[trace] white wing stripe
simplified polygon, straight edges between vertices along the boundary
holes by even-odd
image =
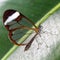
[[[20,14],[19,12],[15,12],[15,13],[8,17],[4,24],[5,25],[6,25],[10,22],[17,18]]]

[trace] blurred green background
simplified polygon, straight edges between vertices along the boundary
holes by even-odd
[[[4,2],[4,5],[0,7],[0,59],[6,54],[13,45],[8,38],[8,33],[4,26],[3,25],[3,17],[2,17],[5,10],[10,9],[14,9],[20,12],[26,16],[30,19],[35,23],[40,19],[51,9],[57,4],[60,2],[60,0],[43,0],[45,1],[41,0],[6,0],[8,1]]]

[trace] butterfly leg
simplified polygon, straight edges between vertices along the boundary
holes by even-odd
[[[44,43],[45,43],[47,48],[48,48],[48,46],[45,41],[44,42],[42,38],[41,38]],[[41,37],[40,30],[39,32],[39,36]]]

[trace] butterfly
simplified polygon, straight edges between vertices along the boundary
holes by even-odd
[[[21,46],[26,45],[25,50],[25,51],[29,49],[34,39],[38,33],[39,32],[39,28],[29,19],[21,13],[16,10],[10,9],[9,9],[5,11],[3,15],[3,23],[5,27],[9,33],[8,35],[11,42],[15,44],[16,45],[20,46],[23,45]],[[19,39],[25,35],[26,35],[26,32],[30,30],[37,32],[36,33],[31,40],[27,43],[21,42],[23,43],[19,43]],[[34,28],[30,27],[33,26],[34,26]],[[24,39],[24,41],[25,41],[25,40]]]

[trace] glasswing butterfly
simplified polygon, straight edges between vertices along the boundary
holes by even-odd
[[[28,50],[32,43],[34,39],[38,33],[39,32],[39,28],[35,26],[35,24],[29,19],[21,13],[16,10],[10,9],[9,9],[5,11],[3,15],[3,23],[5,27],[8,31],[9,33],[9,37],[12,43],[14,43],[14,44],[19,46],[22,45],[26,45],[25,50]],[[27,43],[20,43],[18,42],[21,37],[25,34],[27,34],[25,33],[29,30],[31,30],[36,32],[36,33],[32,39]],[[34,28],[31,28],[31,26],[34,26]]]

